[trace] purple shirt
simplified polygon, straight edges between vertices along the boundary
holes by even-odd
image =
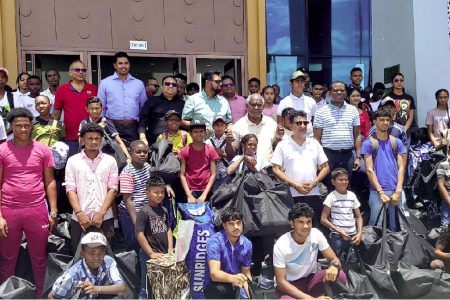
[[[235,274],[241,273],[241,267],[250,267],[252,258],[252,244],[250,240],[243,235],[240,236],[238,241],[233,247],[230,242],[225,231],[223,230],[214,234],[208,241],[206,247],[207,261],[213,260],[220,261],[220,269],[226,273],[235,275]],[[204,283],[205,287],[211,280],[210,276],[205,276]]]
[[[247,104],[245,98],[237,94],[235,94],[231,99],[227,99],[231,109],[232,119],[232,123],[236,122],[241,118],[246,115],[247,111],[246,104]]]
[[[142,108],[147,100],[147,96],[143,82],[135,78],[129,74],[126,80],[122,81],[119,77],[116,72],[114,74],[102,80],[99,85],[98,96],[101,100],[103,105],[103,115],[108,118],[115,120],[139,120],[139,115]]]

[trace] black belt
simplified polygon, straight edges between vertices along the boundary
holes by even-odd
[[[340,149],[336,150],[328,148],[323,148],[324,150],[337,153],[345,153],[353,151],[353,148],[347,149]]]

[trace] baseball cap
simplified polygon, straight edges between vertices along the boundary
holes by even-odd
[[[6,68],[2,67],[0,67],[0,72],[4,71],[3,72],[7,75],[5,76],[9,77],[9,72]]]
[[[214,124],[218,121],[221,121],[225,123],[225,124],[227,123],[224,116],[220,115],[219,115],[215,117],[212,124]]]
[[[393,99],[389,98],[386,98],[382,100],[381,101],[379,106],[382,107],[387,105],[390,104],[394,106],[395,106],[395,101],[394,103]]]
[[[192,119],[190,122],[190,126],[191,130],[193,128],[201,127],[206,129],[206,124],[202,121],[198,119]]]
[[[175,114],[176,115],[180,118],[181,118],[180,112],[179,114],[178,112],[174,110],[170,110],[166,112],[164,119],[166,120],[171,116]]]
[[[301,77],[305,78],[305,76],[303,72],[299,70],[298,70],[293,73],[292,74],[290,78],[290,80],[294,80],[299,77]]]
[[[91,247],[107,246],[107,243],[106,238],[102,233],[98,232],[88,232],[81,240],[81,244],[83,245],[87,245]]]

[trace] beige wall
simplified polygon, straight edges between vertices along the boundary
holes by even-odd
[[[267,69],[266,62],[267,58],[266,51],[266,45],[265,0],[248,0],[246,3],[247,39],[247,56],[248,78],[256,77],[260,79],[262,87],[266,85]]]
[[[7,68],[9,72],[9,76],[8,85],[14,88],[15,86],[15,80],[18,74],[18,61],[16,24],[16,20],[15,5],[14,0],[0,0],[0,66]]]

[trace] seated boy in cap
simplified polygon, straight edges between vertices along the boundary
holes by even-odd
[[[81,259],[68,269],[63,275],[58,278],[54,284],[49,298],[54,298],[58,299],[62,298],[67,299],[74,297],[78,290],[82,289],[79,299],[87,298],[92,299],[104,294],[113,295],[121,294],[125,291],[126,286],[120,274],[114,259],[106,254],[107,243],[106,238],[102,233],[96,232],[88,232],[81,240]]]
[[[190,131],[193,141],[191,144],[183,148],[178,155],[181,164],[180,171],[180,177],[181,183],[186,194],[188,203],[204,202],[208,200],[207,197],[210,192],[216,177],[216,161],[219,160],[219,156],[213,147],[205,144],[204,140],[206,135],[206,125],[201,121],[193,118],[190,123]]]
[[[192,143],[192,139],[190,135],[185,131],[179,129],[181,124],[181,115],[177,111],[173,110],[169,110],[165,115],[165,124],[166,128],[164,132],[157,137],[157,141],[161,141],[161,140],[165,139],[172,142],[173,146],[172,151],[177,154],[178,154],[181,149],[185,146]]]

